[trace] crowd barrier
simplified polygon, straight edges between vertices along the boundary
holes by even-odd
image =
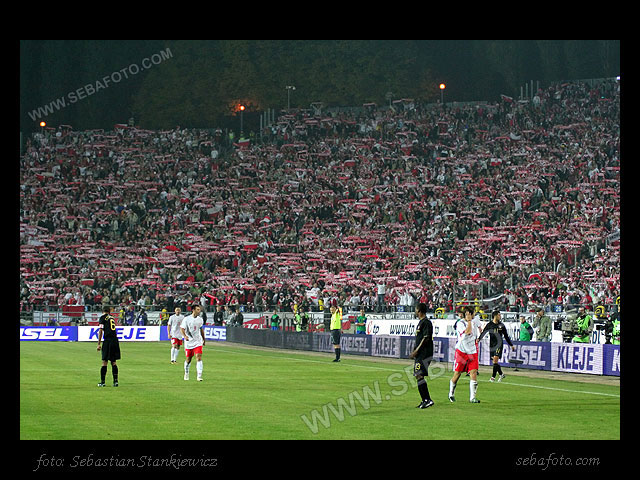
[[[620,376],[620,346],[607,344],[579,344],[552,342],[524,342],[514,341],[515,351],[505,347],[499,363],[504,367],[514,367],[513,359],[518,361],[518,368],[600,375]],[[261,329],[205,325],[204,330],[207,341],[226,341],[257,346],[333,353],[333,347],[329,333],[276,331]],[[394,358],[408,358],[415,345],[415,337],[406,335],[342,334],[341,347],[343,353],[348,354]],[[99,326],[81,326],[35,327],[20,327],[20,341],[97,341]],[[139,341],[155,342],[168,341],[167,328],[159,326],[118,326],[117,331],[119,339],[124,342]],[[455,342],[455,337],[435,336],[434,341],[434,362],[453,363]],[[479,361],[482,366],[492,364],[489,354],[488,338],[484,338],[479,344]]]

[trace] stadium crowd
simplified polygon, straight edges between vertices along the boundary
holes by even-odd
[[[500,102],[453,106],[425,105],[409,100],[394,102],[392,109],[366,105],[357,113],[287,112],[249,141],[232,144],[221,130],[175,129],[157,132],[118,124],[112,130],[75,131],[66,125],[46,130],[28,139],[20,164],[20,308],[58,308],[62,305],[153,305],[169,308],[199,297],[209,304],[244,305],[257,310],[276,304],[284,311],[294,302],[316,308],[320,299],[353,306],[410,305],[419,301],[451,309],[456,298],[499,297],[505,308],[522,311],[539,304],[558,310],[569,304],[613,304],[620,288],[619,230],[620,226],[620,87],[614,80],[596,84],[578,82],[551,85],[524,102],[503,96]]]

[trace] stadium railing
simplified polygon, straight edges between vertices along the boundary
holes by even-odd
[[[99,318],[102,314],[102,305],[32,305],[20,311],[20,324],[25,325],[84,325],[97,324]],[[153,325],[166,324],[166,320],[174,313],[174,308],[170,309],[163,305],[144,305],[111,305],[115,317],[119,324],[142,325]],[[228,305],[223,307],[223,324],[232,326],[238,324],[235,320],[235,312],[236,306],[243,317],[243,323],[252,328],[270,328],[270,319],[274,312],[274,305],[267,305],[265,309],[252,305]],[[365,315],[375,315],[377,319],[388,320],[404,320],[413,318],[414,306],[405,305],[384,305],[380,307],[365,307]],[[603,315],[608,318],[618,310],[616,304],[603,304],[603,312],[595,312],[599,305],[567,304],[555,308],[548,313],[572,315],[576,313],[579,307],[584,306],[587,312],[596,320]],[[329,309],[321,309],[317,306],[312,306],[306,310],[308,317],[306,321],[309,331],[327,328],[330,320]],[[519,315],[532,316],[538,305],[531,305],[526,308],[516,307],[499,309],[509,315],[503,315],[503,321],[517,321]],[[280,328],[286,330],[296,330],[293,308],[278,307],[277,311],[281,321]],[[451,309],[439,308],[429,310],[428,316],[435,318],[454,318],[455,314]],[[343,321],[349,319],[352,323],[360,313],[360,307],[349,305],[343,307]],[[204,308],[205,323],[213,325],[216,306],[208,305]],[[184,315],[191,311],[186,302],[175,305],[180,307]],[[489,318],[490,310],[484,310],[480,307],[480,313],[485,320]]]

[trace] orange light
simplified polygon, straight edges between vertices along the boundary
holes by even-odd
[[[443,90],[446,88],[445,84],[443,83],[442,82],[439,86],[440,89]]]
[[[46,126],[46,122],[42,121],[38,124],[42,127],[45,127]]]
[[[245,106],[244,105],[240,105],[239,108],[242,112],[243,111],[245,110]]]

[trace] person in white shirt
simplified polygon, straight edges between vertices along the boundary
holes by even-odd
[[[167,331],[169,339],[171,343],[171,364],[176,364],[180,348],[183,342],[183,336],[181,330],[181,324],[184,318],[184,317],[181,313],[181,307],[176,307],[173,315],[170,316],[167,323]]]
[[[450,382],[449,400],[455,403],[455,397],[454,395],[458,380],[462,372],[469,372],[470,376],[470,403],[481,403],[476,397],[478,384],[477,379],[477,374],[479,365],[478,358],[477,339],[482,327],[478,316],[474,316],[474,308],[470,306],[465,306],[461,311],[460,318],[456,323],[457,342],[455,348],[454,374]]]
[[[349,302],[352,309],[356,310],[359,309],[360,304],[361,300],[360,297],[356,291],[351,297]]]
[[[402,293],[400,304],[407,307],[411,308],[414,306],[415,300],[413,296],[410,292],[408,288],[406,288],[403,294]]]
[[[318,301],[320,293],[320,289],[315,284],[312,288],[306,291],[306,295],[309,300],[313,305],[314,307],[318,307]]]
[[[382,312],[385,308],[384,303],[386,292],[386,285],[384,282],[380,282],[382,283],[377,284],[377,304],[378,312]]]
[[[192,310],[191,314],[183,319],[181,326],[181,331],[184,338],[185,351],[186,359],[184,365],[184,372],[185,370],[184,380],[189,380],[189,371],[191,362],[194,356],[196,357],[197,381],[202,381],[203,366],[202,357],[202,348],[205,344],[205,337],[203,329],[203,319],[199,317],[201,310],[201,304],[197,303],[192,306]]]

